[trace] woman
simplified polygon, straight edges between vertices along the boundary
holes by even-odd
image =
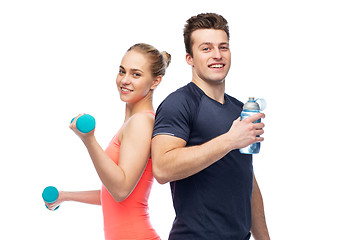
[[[60,192],[58,200],[52,204],[47,204],[49,209],[54,209],[64,201],[74,201],[102,205],[104,220],[105,239],[160,239],[150,224],[148,210],[148,199],[153,181],[152,166],[150,155],[151,138],[154,124],[154,113],[152,101],[153,91],[160,83],[170,62],[170,55],[165,52],[160,53],[157,49],[147,44],[137,44],[129,48],[122,60],[116,82],[121,100],[126,103],[124,123],[112,140],[104,152],[94,137],[94,130],[89,133],[82,133],[76,129],[76,121],[79,116],[71,123],[70,127],[81,139],[87,148],[96,170],[103,184],[101,190],[80,192]]]

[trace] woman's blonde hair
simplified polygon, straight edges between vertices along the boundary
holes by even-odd
[[[153,77],[156,77],[160,75],[164,77],[167,66],[168,67],[171,61],[171,55],[165,51],[161,52],[159,51],[154,47],[148,44],[143,43],[139,43],[130,47],[127,51],[128,52],[132,50],[134,50],[138,51],[142,53],[150,59],[151,65],[150,69]]]

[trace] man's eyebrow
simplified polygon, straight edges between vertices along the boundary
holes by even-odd
[[[200,44],[199,47],[203,45],[212,45],[212,43],[210,42],[204,42]]]
[[[199,47],[201,47],[203,45],[213,45],[213,43],[211,42],[204,42],[200,44]],[[222,42],[220,43],[218,44],[220,45],[229,45],[229,42]]]

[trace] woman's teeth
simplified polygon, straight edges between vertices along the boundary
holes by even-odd
[[[125,92],[130,92],[131,90],[125,88],[121,88],[122,91]]]

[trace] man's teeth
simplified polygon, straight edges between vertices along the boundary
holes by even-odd
[[[222,68],[223,66],[223,64],[216,64],[209,67],[213,68]]]
[[[121,87],[122,91],[126,92],[130,92],[130,90],[128,89],[122,88]]]

